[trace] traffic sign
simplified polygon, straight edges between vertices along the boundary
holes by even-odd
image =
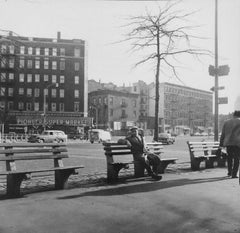
[[[224,65],[220,66],[217,68],[216,69],[213,65],[209,65],[209,70],[208,68],[209,72],[210,77],[211,76],[216,76],[214,75],[218,74],[218,76],[224,76],[229,74],[230,68],[228,65]]]
[[[216,89],[221,90],[225,89],[225,87],[224,86],[220,86]],[[215,91],[215,87],[213,87],[209,90],[214,91]]]
[[[218,100],[218,104],[228,104],[228,97],[219,97]]]

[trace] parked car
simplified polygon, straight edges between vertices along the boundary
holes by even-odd
[[[111,135],[109,131],[107,131],[100,129],[93,129],[89,131],[89,139],[91,143],[97,142],[99,143],[109,141],[111,141]]]
[[[171,136],[171,134],[165,133],[160,133],[158,136],[158,142],[162,142],[164,144],[173,144],[175,141],[175,137]]]
[[[46,130],[39,134],[35,134],[31,135],[28,139],[28,142],[66,142],[67,140],[67,136],[63,131],[57,130]]]

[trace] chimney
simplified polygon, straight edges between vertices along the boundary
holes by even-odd
[[[61,38],[61,32],[58,31],[57,34],[57,40],[60,40]]]

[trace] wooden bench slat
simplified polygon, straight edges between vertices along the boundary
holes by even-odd
[[[2,157],[0,155],[0,161],[6,161],[23,160],[36,160],[40,159],[38,160],[49,159],[58,159],[67,158],[69,157],[67,153],[63,153],[59,154],[55,154],[57,155],[49,154],[42,154],[26,155],[13,155]]]
[[[0,143],[0,148],[3,147],[3,148],[8,147],[13,147],[15,148],[20,147],[18,148],[22,147],[26,148],[27,147],[65,147],[67,146],[66,143]]]
[[[106,151],[105,154],[106,156],[110,156],[117,155],[115,156],[122,155],[131,155],[132,154],[131,151],[121,151],[123,152],[119,151],[118,152],[114,151],[115,152]]]

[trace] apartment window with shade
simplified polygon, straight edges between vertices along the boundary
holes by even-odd
[[[6,82],[6,73],[1,73],[0,78],[1,83],[2,82]]]
[[[23,102],[19,102],[18,105],[18,110],[24,110],[24,103]]]
[[[64,98],[64,89],[60,89],[59,96],[60,98]]]
[[[74,102],[74,112],[79,112],[79,102]]]
[[[27,96],[30,97],[32,96],[32,89],[31,88],[27,88]]]
[[[56,98],[57,94],[57,90],[56,89],[52,89],[51,92],[51,96],[54,98]]]
[[[65,76],[64,75],[60,75],[60,83],[64,83],[65,81]]]
[[[60,48],[60,56],[65,56],[65,48]]]
[[[39,111],[39,102],[34,102],[34,111]]]
[[[40,48],[36,48],[36,55],[40,55]]]
[[[14,73],[9,73],[9,81],[13,81],[14,79]]]
[[[34,48],[30,47],[28,49],[28,54],[31,55],[33,54],[33,49]]]
[[[30,83],[32,82],[32,74],[27,74],[27,82]]]
[[[44,82],[48,82],[49,80],[49,75],[44,75]]]
[[[74,78],[75,80],[75,84],[79,84],[79,76],[75,76]]]
[[[65,60],[60,60],[60,70],[65,70]]]
[[[49,56],[49,48],[45,48],[44,50],[44,54],[45,56]]]
[[[39,97],[40,95],[40,89],[39,88],[35,88],[34,91],[34,97]]]
[[[52,75],[52,83],[57,83],[57,76],[56,75]]]
[[[2,54],[6,54],[7,50],[7,46],[5,45],[1,45],[1,52]]]
[[[32,60],[27,60],[27,67],[28,69],[32,69]]]
[[[0,91],[0,96],[5,96],[6,88],[5,87],[1,87],[0,89],[1,93]]]
[[[35,82],[40,82],[40,75],[39,74],[35,74]]]
[[[52,61],[52,70],[57,70],[57,61]]]
[[[44,69],[49,69],[49,60],[46,60],[45,58],[44,63]]]
[[[24,74],[19,74],[19,82],[24,82]]]
[[[6,67],[7,61],[5,57],[2,57],[1,60],[1,67],[4,68]]]
[[[14,102],[10,101],[8,103],[8,110],[13,110],[13,103]]]
[[[27,102],[29,103],[26,103],[26,109],[27,111],[31,111],[32,107],[31,103]]]
[[[25,66],[25,61],[24,57],[20,57],[19,64],[19,68],[24,68]]]
[[[52,56],[57,56],[57,48],[52,48]]]
[[[60,112],[64,112],[64,103],[60,103],[59,106],[59,110]]]
[[[14,68],[14,62],[15,62],[14,58],[10,58],[9,61],[9,68]]]
[[[51,103],[51,111],[55,112],[57,110],[56,107],[56,103]]]
[[[74,56],[76,57],[80,57],[80,48],[75,48],[74,51]]]
[[[10,54],[14,54],[14,47],[15,46],[11,45],[9,47],[9,52]]]
[[[8,88],[8,96],[12,97],[13,95],[13,88]]]
[[[24,88],[19,88],[19,93],[18,91],[19,95],[24,95]]]
[[[35,63],[35,69],[40,69],[40,60],[36,58]]]
[[[79,98],[79,90],[74,90],[74,96],[75,98]]]
[[[25,46],[20,46],[20,54],[25,54]]]
[[[74,69],[75,71],[79,71],[80,67],[80,63],[79,62],[75,62],[74,65]]]

